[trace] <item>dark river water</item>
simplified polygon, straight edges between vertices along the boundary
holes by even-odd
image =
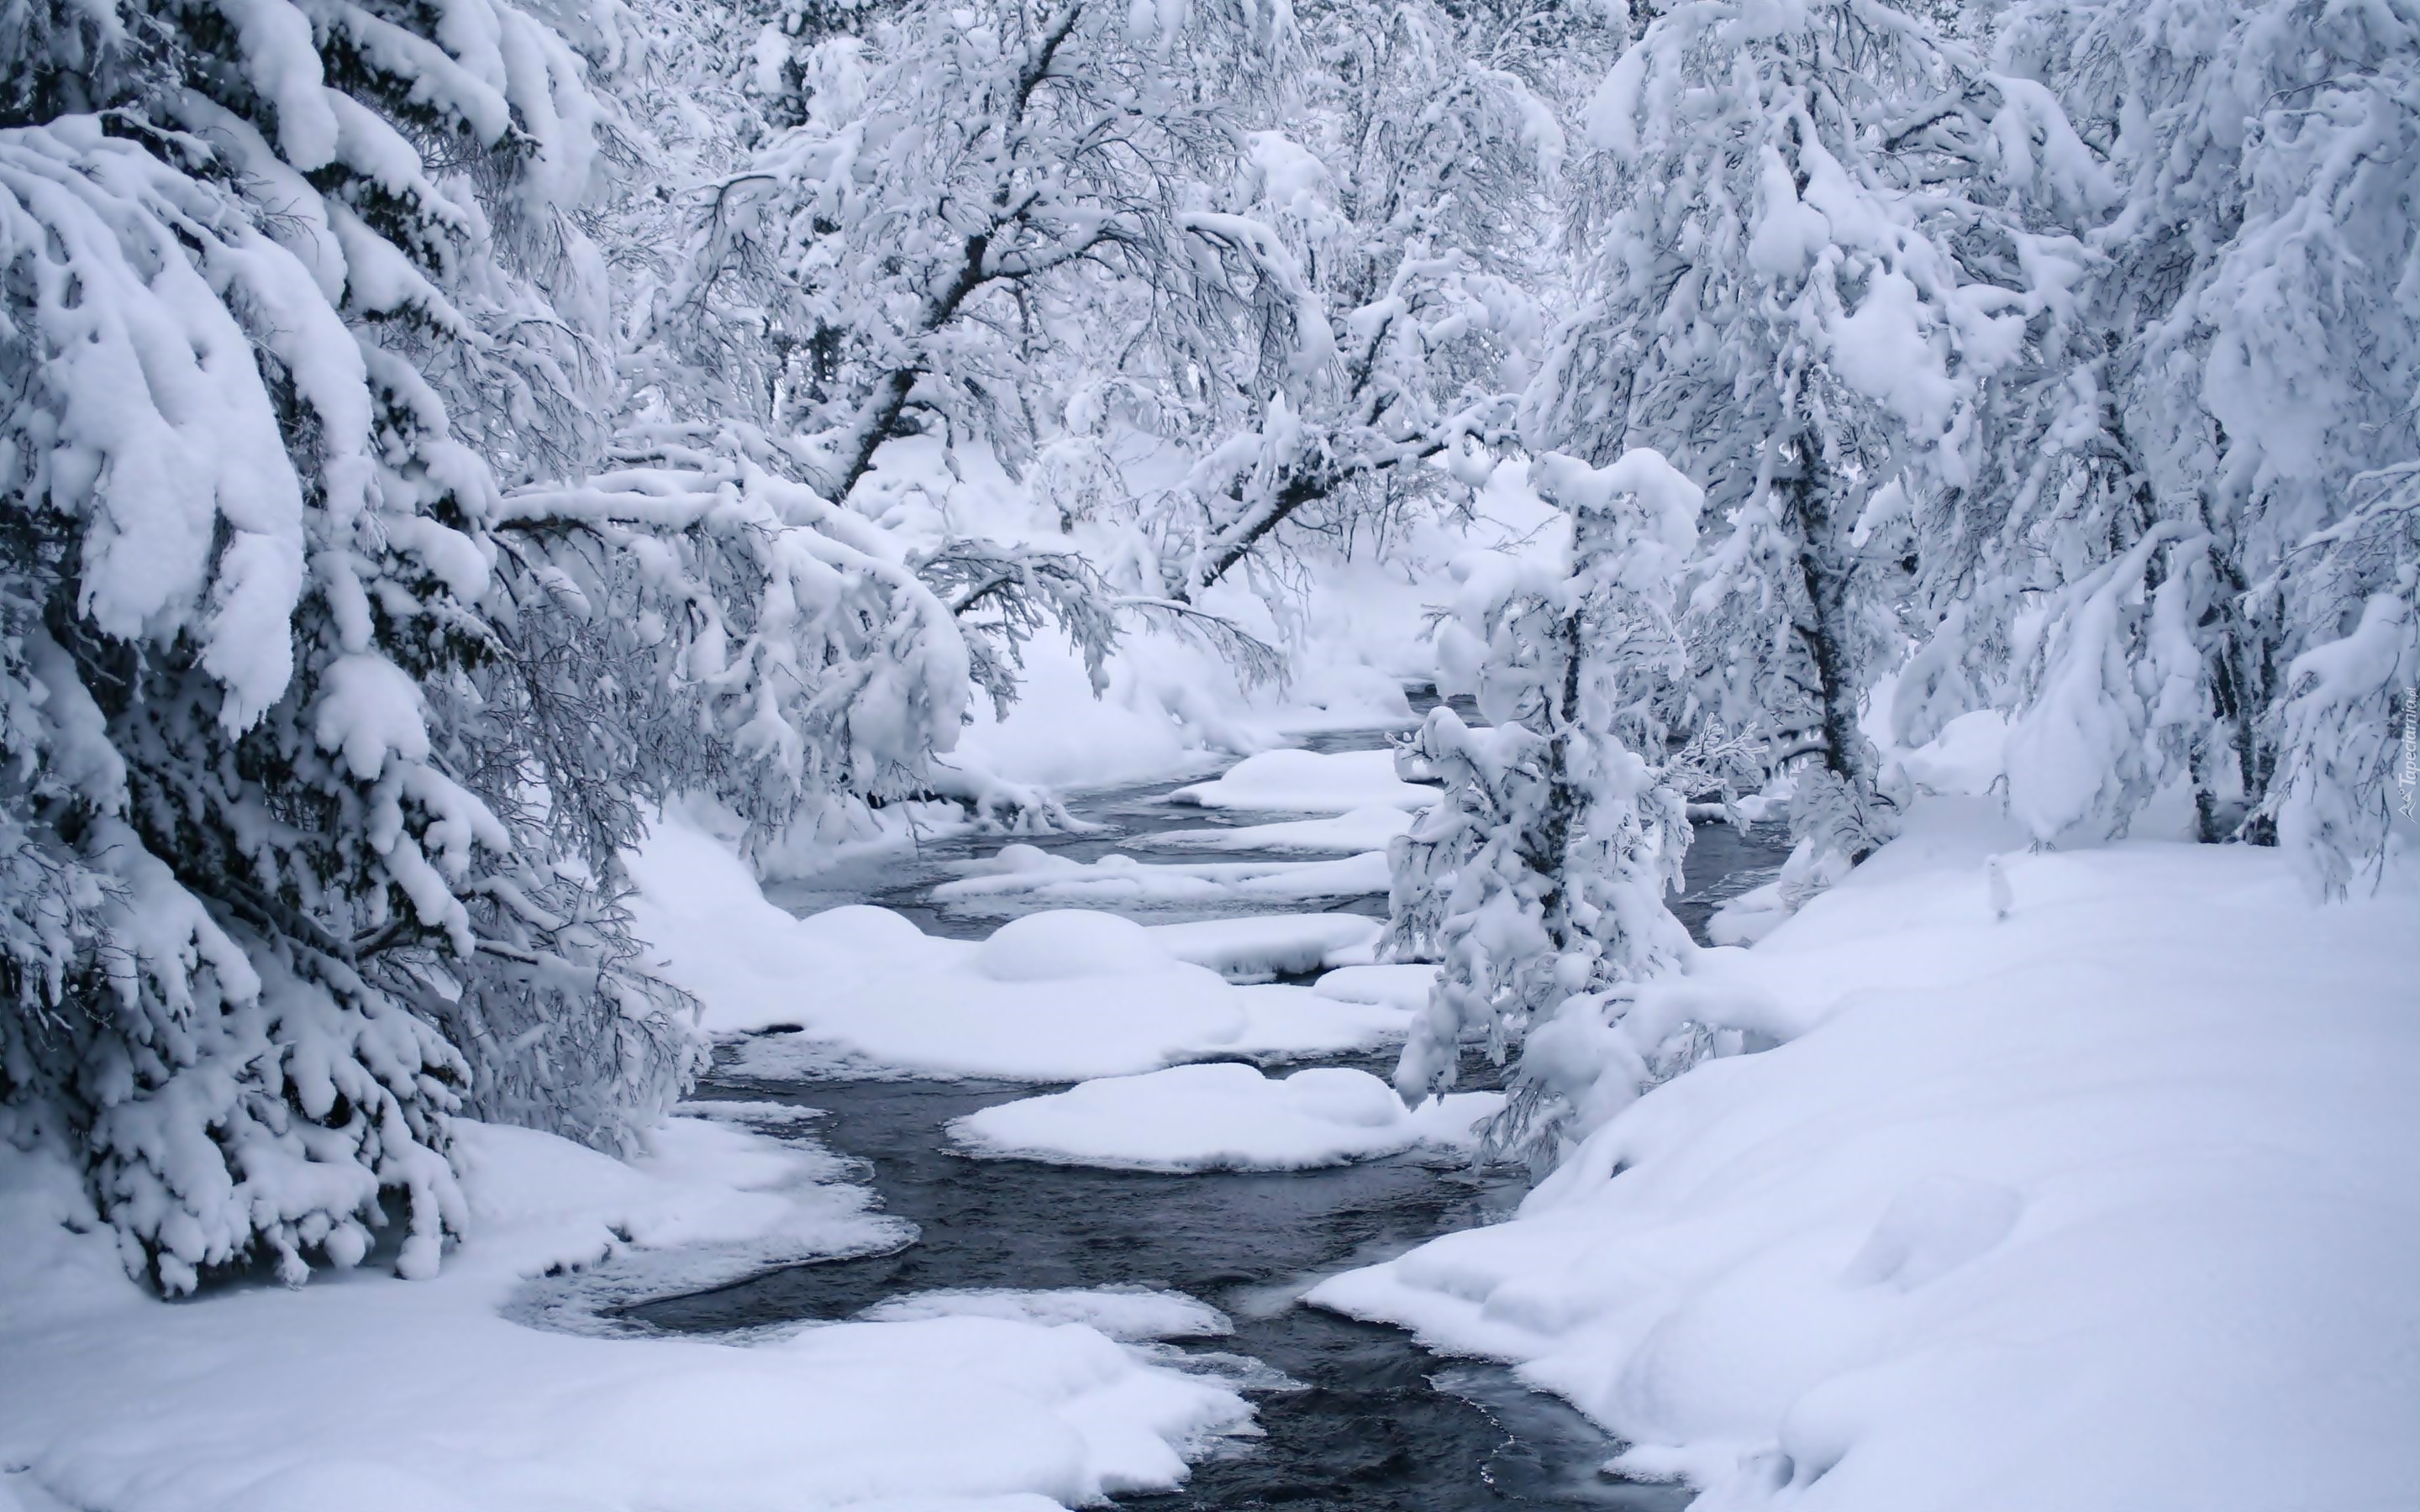
[[[713,1333],[805,1319],[841,1319],[900,1294],[951,1288],[1053,1288],[1144,1283],[1202,1299],[1233,1318],[1235,1334],[1186,1348],[1255,1359],[1286,1380],[1253,1395],[1264,1435],[1200,1463],[1179,1491],[1120,1497],[1118,1505],[1158,1512],[1263,1507],[1448,1512],[1519,1504],[1676,1512],[1691,1499],[1685,1488],[1619,1481],[1597,1468],[1619,1446],[1559,1399],[1523,1389],[1501,1365],[1436,1357],[1393,1328],[1360,1323],[1295,1303],[1296,1294],[1321,1276],[1397,1255],[1434,1235],[1506,1217],[1526,1188],[1517,1174],[1411,1156],[1303,1173],[1159,1175],[968,1158],[947,1149],[943,1125],[974,1109],[1057,1088],[980,1082],[765,1082],[710,1080],[698,1095],[788,1102],[825,1110],[816,1136],[865,1164],[887,1210],[916,1224],[920,1239],[893,1255],[791,1267],[714,1290],[622,1308],[625,1321],[669,1332]],[[937,908],[925,893],[958,860],[992,853],[1003,841],[995,837],[954,840],[768,895],[801,914],[845,902],[875,902],[906,913],[932,933],[981,937],[1001,919]],[[1088,860],[1139,831],[1218,825],[1219,817],[1164,804],[1172,782],[1077,795],[1069,808],[1102,831],[1027,841]],[[1766,879],[1784,854],[1777,825],[1746,835],[1701,825],[1691,854],[1693,890],[1675,909],[1697,930],[1716,901]],[[1366,732],[1316,738],[1313,749],[1373,748],[1385,737]],[[1383,896],[1286,905],[1384,914]],[[1196,909],[1126,911],[1147,924],[1215,916]],[[1324,1062],[1389,1073],[1389,1054]],[[1463,1085],[1492,1086],[1492,1068],[1466,1062]]]

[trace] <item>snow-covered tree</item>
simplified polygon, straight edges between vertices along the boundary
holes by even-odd
[[[1695,548],[1702,492],[1652,452],[1637,451],[1601,470],[1552,454],[1534,464],[1532,483],[1567,514],[1571,538],[1560,561],[1504,558],[1472,563],[1437,640],[1442,689],[1472,692],[1488,725],[1472,729],[1449,707],[1436,708],[1403,752],[1445,782],[1443,799],[1390,847],[1393,883],[1387,950],[1393,958],[1439,960],[1438,981],[1401,1056],[1395,1085],[1408,1103],[1452,1086],[1464,1038],[1480,1033],[1499,1064],[1512,1046],[1525,1046],[1496,1148],[1546,1159],[1674,1066],[1675,1046],[1635,1047],[1613,1030],[1634,984],[1671,970],[1689,946],[1665,898],[1678,883],[1690,834],[1683,801],[1707,774],[1668,750],[1668,733],[1689,691],[1678,592]]]
[[[909,570],[952,611],[972,682],[1003,707],[1014,696],[1024,642],[1047,625],[1066,634],[1098,677],[1120,631],[1111,594],[1091,564],[1077,555],[939,532],[872,530],[855,516],[883,513],[878,504],[837,513],[813,501],[813,486],[836,486],[795,393],[801,338],[814,300],[833,297],[813,259],[790,263],[768,239],[815,232],[792,195],[823,193],[791,176],[800,143],[861,126],[870,86],[864,61],[869,37],[911,55],[936,18],[903,6],[789,4],[752,8],[699,7],[687,0],[653,0],[622,16],[622,53],[610,71],[617,150],[645,170],[615,180],[595,216],[616,286],[616,353],[621,387],[603,493],[578,483],[580,517],[591,518],[605,494],[682,496],[694,501],[734,484],[750,495],[791,501],[773,509],[783,530],[811,519],[823,536]],[[789,772],[758,788],[745,760],[705,786],[751,820],[752,840],[765,841],[804,814],[793,805],[801,790],[824,794],[810,808],[845,808],[903,796],[949,797],[985,813],[1002,806],[1032,821],[1056,812],[1047,796],[943,764],[925,770],[908,744],[899,750],[922,774],[917,782],[870,781],[862,772],[836,790]],[[661,532],[670,517],[703,551],[698,565],[754,599],[767,580],[738,563],[759,557],[760,520],[725,511],[606,508],[617,532]],[[672,666],[701,577],[662,603],[606,595],[603,620],[671,624],[675,638],[648,656]],[[844,732],[830,687],[817,687],[826,706],[783,738],[804,748]],[[859,208],[923,187],[860,162]],[[600,543],[584,542],[566,567],[594,592]],[[896,649],[876,640],[824,664],[858,668]],[[949,747],[945,717],[921,723],[919,734]],[[516,502],[568,496],[549,485]],[[817,323],[829,357],[839,328]]]
[[[694,177],[649,245],[634,250],[629,328],[634,424],[648,437],[744,428],[758,463],[870,518],[913,518],[935,479],[1001,469],[1009,484],[1056,506],[1065,531],[1104,499],[1123,509],[1129,491],[1102,431],[1130,424],[1140,390],[1116,374],[1138,347],[1180,344],[1197,330],[1178,208],[1200,195],[1199,170],[1230,151],[1233,122],[1284,42],[1280,20],[1248,6],[1153,17],[1079,2],[1058,7],[898,5],[831,15],[788,8],[760,39],[745,89],[692,57],[649,111]],[[1219,618],[1167,597],[1161,577],[1108,552],[1105,571],[1075,553],[934,533],[924,518],[912,544],[916,569],[956,610],[982,687],[1005,701],[1022,641],[1047,623],[1074,640],[1096,676],[1123,625],[1154,622],[1237,652],[1250,669],[1265,669],[1270,652]],[[702,87],[756,124],[736,131],[679,107]]]
[[[1608,75],[1586,115],[1598,169],[1585,229],[1594,251],[1586,303],[1556,335],[1552,358],[1526,399],[1526,434],[1595,457],[1652,445],[1703,485],[1728,530],[1710,545],[1690,597],[1690,635],[1709,712],[1813,754],[1792,808],[1794,828],[1817,855],[1854,863],[1891,832],[1896,804],[1859,719],[1863,696],[1899,660],[1940,532],[1925,527],[1939,501],[1971,487],[1989,462],[1987,379],[2025,354],[2057,315],[2085,258],[2071,238],[2028,217],[2027,206],[2072,196],[2082,151],[2040,86],[1999,77],[1919,15],[1877,0],[1811,0],[1776,6],[1695,0],[1654,18]]]
[[[2420,11],[2404,3],[2355,8],[2282,0],[2249,6],[2162,0],[2143,6],[2043,3],[2013,11],[1999,40],[2003,65],[2053,87],[2119,189],[2114,210],[2086,233],[2100,258],[2086,285],[2077,363],[2056,376],[2066,400],[2011,437],[2009,475],[2021,484],[1996,514],[2052,588],[2105,579],[2105,588],[2065,593],[2047,630],[2010,767],[2011,789],[2074,798],[2031,805],[2036,832],[2117,827],[2162,782],[2190,782],[2205,839],[2290,840],[2323,891],[2381,843],[2385,749],[2338,738],[2353,725],[2385,722],[2398,656],[2378,651],[2406,618],[2376,606],[2382,594],[2407,605],[2416,554],[2397,480],[2420,454],[2411,399],[2420,370],[2420,312],[2410,293],[2420,233],[2412,213]],[[2107,791],[2064,768],[2079,721],[2148,730],[2139,779]],[[2112,668],[2088,701],[2053,665],[2062,643]],[[2154,532],[2174,544],[2146,554]]]
[[[1542,326],[1537,297],[1553,281],[1548,206],[1565,150],[1561,100],[1596,48],[1598,28],[1559,6],[1519,3],[1466,6],[1332,0],[1295,8],[1297,40],[1283,88],[1251,131],[1224,194],[1183,221],[1200,271],[1196,297],[1211,314],[1194,381],[1171,369],[1158,376],[1161,431],[1181,442],[1191,464],[1153,524],[1163,539],[1171,592],[1190,598],[1271,543],[1328,537],[1350,545],[1358,525],[1418,502],[1460,497],[1512,434],[1513,396],[1531,373]]]
[[[739,404],[799,455],[803,477],[837,501],[854,497],[892,441],[931,436],[951,466],[975,447],[1054,499],[1068,525],[1086,515],[1140,527],[1159,559],[1148,580],[1119,580],[1125,596],[1187,605],[1266,543],[1352,532],[1410,497],[1461,486],[1430,461],[1507,435],[1511,393],[1527,376],[1544,200],[1563,141],[1551,97],[1575,26],[1558,8],[1335,4],[1272,11],[1247,3],[1144,10],[1074,0],[1064,5],[905,6],[813,43],[802,24],[777,42],[799,122],[714,181],[679,275],[654,291],[648,320],[668,345],[695,353],[668,365],[734,374]],[[1455,471],[1482,476],[1487,459],[1472,455]]]
[[[394,13],[268,5],[20,8],[0,143],[0,845],[7,847],[0,1098],[79,1147],[132,1268],[178,1291],[212,1268],[265,1257],[294,1281],[314,1262],[356,1263],[393,1203],[407,1230],[400,1269],[426,1274],[464,1213],[448,1158],[448,1120],[458,1110],[535,1123],[610,1146],[633,1138],[683,1088],[700,1058],[688,1002],[641,965],[619,907],[618,852],[662,796],[704,787],[770,823],[834,790],[868,797],[930,787],[926,760],[954,740],[969,669],[954,617],[880,533],[765,470],[739,431],[629,455],[601,257],[582,228],[614,113],[586,79],[617,59],[610,10],[577,18],[571,39],[522,9],[481,0]]]
[[[474,856],[509,856],[504,827],[432,742],[422,680],[468,668],[480,647],[469,607],[489,578],[477,535],[495,491],[487,467],[448,431],[443,402],[416,364],[349,327],[392,316],[405,347],[442,341],[463,348],[445,375],[510,388],[525,370],[437,287],[492,231],[485,208],[438,190],[391,117],[327,76],[380,103],[419,92],[414,122],[530,172],[504,178],[542,213],[569,145],[513,131],[504,86],[552,101],[551,61],[577,71],[561,41],[520,30],[516,71],[494,43],[468,67],[415,34],[356,11],[328,32],[329,69],[305,16],[283,7],[237,17],[82,13],[85,70],[21,91],[21,98],[111,109],[16,127],[0,139],[0,257],[8,265],[7,410],[10,840],[42,885],[9,896],[15,1003],[5,1023],[8,1093],[59,1098],[91,1155],[98,1191],[134,1261],[172,1290],[260,1245],[299,1275],[304,1248],[358,1259],[383,1188],[408,1193],[406,1270],[427,1270],[460,1209],[443,1156],[443,1119],[474,1078],[462,1052],[411,1001],[476,1015],[480,995],[418,968],[431,953],[472,959],[494,899]],[[639,988],[632,1028],[665,1022],[672,995]],[[551,918],[559,936],[593,929],[589,919]]]
[[[706,365],[736,365],[747,411],[798,453],[809,483],[845,503],[892,440],[938,432],[946,447],[985,446],[1014,463],[1029,455],[1067,364],[1088,360],[1107,331],[1087,326],[1128,281],[1155,288],[1184,254],[1168,242],[1191,166],[1216,146],[1226,107],[1205,97],[1210,76],[1236,76],[1236,50],[1271,46],[1266,16],[1170,17],[1165,38],[1149,15],[1075,0],[1051,6],[906,7],[857,35],[836,35],[797,51],[804,115],[709,189],[678,284],[661,291],[650,317],[670,340],[712,348]]]

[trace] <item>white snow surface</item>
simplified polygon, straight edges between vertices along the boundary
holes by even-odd
[[[1703,951],[1683,986],[1708,1018],[1734,1015],[1790,1041],[1774,1051],[1710,1061],[1648,1094],[1597,1132],[1502,1225],[1454,1234],[1316,1288],[1315,1304],[1413,1327],[1433,1347],[1514,1361],[1526,1381],[1564,1395],[1631,1444],[1622,1466],[1686,1477],[1706,1511],[2016,1512],[2163,1507],[2208,1512],[2379,1509],[2420,1505],[2420,1296],[2410,1285],[2420,1239],[2419,893],[2405,864],[2372,896],[2318,907],[2276,850],[2148,842],[2024,855],[2023,832],[1973,799],[1919,803],[1905,834],[1752,949]],[[2008,918],[1998,920],[1986,862],[1997,856]]]
[[[1380,919],[1348,912],[1260,916],[1202,920],[1148,927],[1149,936],[1174,957],[1217,970],[1232,980],[1264,980],[1275,976],[1368,964],[1385,929]]]
[[[1345,964],[1320,977],[1311,989],[1318,995],[1341,1001],[1393,1006],[1407,1011],[1418,1011],[1427,1005],[1439,972],[1435,964]]]
[[[1416,723],[1404,697],[1404,683],[1432,675],[1421,622],[1423,590],[1404,579],[1423,575],[1424,562],[1388,567],[1357,560],[1331,563],[1296,611],[1308,613],[1306,653],[1292,656],[1285,688],[1239,687],[1234,669],[1209,650],[1138,626],[1108,664],[1109,687],[1096,698],[1081,663],[1058,637],[1037,636],[1026,648],[1017,699],[1003,720],[985,701],[977,700],[958,752],[973,764],[1008,779],[1068,789],[1180,778],[1281,746],[1305,733],[1326,730],[1404,728]],[[1064,546],[1053,506],[1022,530],[1017,517],[1031,506],[1027,489],[972,478],[949,487],[980,534]],[[1285,638],[1255,598],[1230,592],[1221,606],[1273,640]],[[1430,528],[1427,548],[1439,554],[1469,548],[1459,532]],[[936,464],[934,487],[950,483],[947,471]]]
[[[1891,730],[1898,680],[1890,679],[1876,689],[1866,717],[1866,733],[1920,792],[1943,796],[1982,798],[2003,779],[2009,725],[2003,716],[1992,710],[1972,711],[1948,720],[1931,741],[1911,749],[1897,747]],[[1804,843],[1793,852],[1775,880],[1730,898],[1707,919],[1706,935],[1714,945],[1753,946],[1789,918],[1801,900],[1820,889],[1839,861],[1838,857],[1819,857]],[[1792,779],[1776,780],[1782,791],[1777,804],[1769,797],[1745,801],[1738,806],[1752,819],[1762,819],[1776,808],[1786,808]],[[2154,817],[2147,812],[2133,828],[2142,838],[2160,838]]]
[[[1324,861],[1253,861],[1147,863],[1117,853],[1085,863],[1020,842],[1005,845],[994,856],[965,865],[969,874],[931,888],[935,902],[966,910],[985,901],[1030,900],[1064,903],[1195,904],[1247,903],[1385,893],[1390,885],[1388,859],[1383,850]]]
[[[1162,1171],[1308,1169],[1397,1153],[1420,1146],[1466,1149],[1475,1142],[1477,1128],[1503,1105],[1500,1093],[1449,1094],[1408,1111],[1385,1080],[1351,1068],[1311,1068],[1275,1078],[1248,1064],[1185,1065],[1142,1075],[1087,1081],[1066,1091],[999,1104],[958,1119],[949,1126],[953,1139],[975,1153],[1063,1164]]]
[[[1390,749],[1321,754],[1300,749],[1278,749],[1247,757],[1217,779],[1175,790],[1168,795],[1171,802],[1214,809],[1340,815],[1377,805],[1410,810],[1431,807],[1438,797],[1437,788],[1401,780]]]
[[[2008,721],[1994,710],[1976,710],[1951,719],[1931,742],[1899,758],[1907,777],[1927,791],[1939,794],[1980,796],[2004,775]]]
[[[1225,851],[1260,850],[1286,853],[1343,855],[1385,850],[1390,841],[1410,831],[1413,810],[1388,803],[1360,807],[1336,816],[1229,827],[1164,831],[1139,836],[1124,843],[1140,848]]]
[[[799,919],[766,902],[743,861],[718,839],[672,815],[629,859],[638,892],[631,902],[639,936],[653,943],[666,975],[705,1002],[706,1029],[722,1035],[783,1030],[746,1041],[740,1070],[781,1075],[845,1067],[881,1073],[1064,1081],[1134,1073],[1211,1057],[1299,1058],[1367,1048],[1403,1038],[1409,1012],[1383,1004],[1348,1003],[1287,985],[1239,986],[1171,950],[1149,929],[1109,914],[1057,908],[1015,918],[980,943],[927,936],[895,912],[856,904]],[[1198,953],[1230,959],[1272,947],[1244,939]],[[1280,929],[1275,921],[1251,920],[1245,935]]]
[[[1187,1295],[1139,1286],[1115,1286],[1091,1288],[947,1288],[909,1294],[876,1304],[859,1315],[868,1321],[903,1321],[949,1317],[980,1317],[1053,1324],[1081,1324],[1121,1341],[1154,1341],[1226,1336],[1233,1332],[1233,1321],[1217,1309]]]
[[[1185,1451],[1249,1422],[1249,1407],[1223,1381],[1163,1367],[1115,1339],[1214,1327],[1224,1319],[1190,1300],[1156,1292],[1007,1307],[905,1299],[881,1320],[819,1325],[746,1344],[544,1332],[499,1315],[526,1281],[553,1267],[630,1260],[691,1243],[790,1247],[813,1237],[826,1253],[887,1247],[908,1237],[903,1226],[869,1212],[864,1189],[832,1180],[832,1157],[721,1124],[676,1118],[659,1132],[660,1153],[627,1165],[544,1134],[463,1122],[475,1228],[433,1280],[405,1283],[371,1269],[319,1278],[299,1291],[245,1285],[167,1305],[136,1289],[63,1161],[0,1142],[0,1507],[91,1506],[119,1512],[562,1512],[575,1508],[645,1507],[659,1512],[780,1512],[826,1507],[1034,1512],[1182,1479]]]

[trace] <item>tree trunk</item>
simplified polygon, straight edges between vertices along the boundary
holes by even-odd
[[[1817,685],[1823,758],[1825,768],[1848,788],[1861,814],[1880,802],[1871,751],[1858,726],[1860,688],[1850,648],[1855,564],[1836,515],[1834,485],[1815,439],[1802,436],[1794,443],[1796,468],[1775,481],[1783,504],[1783,517],[1797,538],[1797,563],[1806,595],[1807,612],[1792,627],[1807,653]],[[1848,857],[1854,864],[1871,853],[1877,841],[1861,828]]]

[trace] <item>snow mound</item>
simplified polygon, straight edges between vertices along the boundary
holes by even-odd
[[[1171,802],[1215,809],[1341,815],[1375,805],[1416,810],[1432,806],[1439,796],[1437,788],[1403,781],[1397,775],[1392,751],[1383,750],[1324,754],[1296,749],[1280,749],[1248,757],[1217,779],[1176,790],[1168,795]]]
[[[2197,1512],[2408,1506],[2420,1492],[2420,1301],[2409,1282],[2420,1227],[2420,1026],[2412,981],[2420,954],[2420,887],[2397,870],[2373,896],[2317,907],[2277,850],[2142,842],[2025,855],[2024,833],[1978,801],[1938,798],[1913,807],[1905,834],[1748,950],[1704,950],[1681,984],[1752,1003],[1781,1048],[1705,1062],[1623,1109],[1529,1196],[1514,1221],[1452,1235],[1314,1289],[1313,1304],[1412,1327],[1433,1347],[1518,1362],[1525,1380],[1564,1395],[1634,1447],[1620,1462],[1634,1473],[1680,1474],[1725,1511],[2192,1507]]]
[[[1114,1339],[1132,1342],[1226,1336],[1233,1332],[1233,1322],[1219,1310],[1187,1295],[1138,1286],[1116,1286],[1100,1288],[1026,1290],[997,1288],[936,1289],[888,1300],[860,1314],[867,1321],[904,1321],[943,1317],[984,1317],[1051,1324],[1081,1324]]]
[[[1232,980],[1265,980],[1275,976],[1368,962],[1385,930],[1382,921],[1363,915],[1329,913],[1265,916],[1197,921],[1151,927],[1148,933],[1172,956],[1217,970]]]
[[[1236,904],[1385,893],[1390,885],[1387,856],[1382,851],[1321,862],[1276,860],[1150,864],[1114,853],[1086,863],[1018,843],[965,867],[971,874],[932,887],[933,901],[959,912],[982,912],[989,905],[1013,907],[1034,902],[1078,904],[1173,905]]]
[[[796,921],[799,938],[822,948],[842,950],[855,955],[877,957],[919,949],[928,937],[911,920],[890,909],[862,904],[835,906]],[[747,885],[740,905],[761,904],[763,901],[754,880],[742,872],[734,881]]]
[[[1252,1066],[1224,1063],[1177,1067],[1147,1074],[1086,1082],[1064,1092],[1000,1104],[953,1121],[952,1139],[980,1155],[1165,1172],[1307,1169],[1405,1151],[1419,1146],[1466,1149],[1475,1143],[1476,1129],[1502,1104],[1498,1093],[1452,1094],[1407,1111],[1387,1083],[1363,1071],[1317,1067],[1273,1079]]]
[[[636,1491],[624,1504],[752,1512],[893,1500],[927,1506],[929,1498],[1029,1492],[1070,1506],[1102,1502],[1110,1491],[1171,1485],[1185,1474],[1180,1444],[1247,1426],[1249,1409],[1230,1388],[1151,1364],[1144,1356],[1088,1327],[963,1316],[908,1321],[831,1324],[747,1350],[718,1350],[724,1358],[611,1383],[572,1403],[576,1443],[605,1463],[637,1468]]]
[[[343,1506],[353,1512],[474,1512],[478,1504],[413,1471],[379,1460],[341,1458],[286,1466],[245,1487],[239,1500],[247,1512],[321,1512],[330,1506]]]
[[[1425,1009],[1439,971],[1435,964],[1344,964],[1323,975],[1311,987],[1316,995],[1339,1001],[1382,1005],[1411,1013]]]
[[[713,1285],[777,1266],[895,1249],[915,1238],[914,1226],[875,1211],[873,1193],[848,1180],[855,1167],[791,1129],[776,1139],[725,1119],[677,1117],[652,1130],[648,1153],[632,1163],[618,1162],[539,1131],[466,1121],[458,1134],[458,1158],[467,1173],[473,1217],[489,1248],[520,1273],[607,1267],[651,1280],[655,1289],[675,1290]]]
[[[1994,710],[1977,710],[1952,718],[1933,740],[1899,757],[1905,776],[1929,792],[1947,795],[1983,796],[2003,778],[2009,728],[2006,718]]]
[[[1144,975],[1167,972],[1176,960],[1140,925],[1117,916],[1083,910],[1052,910],[1027,916],[1005,924],[978,947],[974,956],[975,969],[996,981],[1009,982],[1062,980],[1090,977]]]
[[[1297,925],[1254,924],[1225,938],[1168,936],[1108,915],[1072,911],[1029,914],[977,943],[929,936],[890,911],[854,906],[798,919],[766,901],[744,863],[721,841],[675,815],[627,859],[638,889],[630,901],[636,931],[665,975],[703,1001],[705,1027],[721,1036],[745,1036],[734,1072],[783,1077],[836,1071],[1063,1082],[1138,1072],[1215,1056],[1297,1058],[1382,1045],[1404,1036],[1408,1011],[1320,997],[1300,986],[1236,986],[1185,955],[1232,962],[1305,949]]]
[[[1405,807],[1379,804],[1358,807],[1337,816],[1229,827],[1162,831],[1138,837],[1125,843],[1139,847],[1173,850],[1268,851],[1288,854],[1346,855],[1384,850],[1392,840],[1410,831],[1413,811]]]

